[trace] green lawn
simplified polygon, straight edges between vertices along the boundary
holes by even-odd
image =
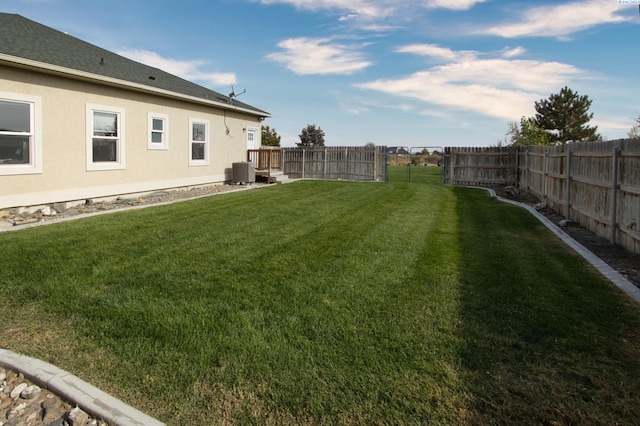
[[[298,182],[0,234],[0,346],[54,363],[170,425],[231,423],[236,424],[636,424],[640,418],[640,309],[603,279],[524,210],[499,203],[483,191],[441,186],[438,168],[413,168],[411,182],[407,182],[405,168],[396,168],[388,183]]]

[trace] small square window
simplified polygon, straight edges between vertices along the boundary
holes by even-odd
[[[149,132],[148,141],[148,149],[153,150],[168,150],[168,116],[164,114],[149,113],[148,132]]]

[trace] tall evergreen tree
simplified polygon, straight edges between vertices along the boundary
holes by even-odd
[[[547,131],[553,144],[559,143],[564,144],[571,141],[601,141],[602,137],[597,133],[597,126],[591,127],[586,124],[593,118],[593,113],[588,112],[592,102],[585,94],[581,96],[574,92],[569,88],[565,86],[556,94],[551,94],[549,98],[535,102],[536,115],[535,119],[537,126]]]

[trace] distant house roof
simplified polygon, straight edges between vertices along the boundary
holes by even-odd
[[[239,110],[262,117],[270,117],[269,113],[216,92],[156,68],[139,63],[28,19],[16,14],[0,13],[0,64],[9,64],[87,80],[98,80],[105,84],[128,87],[130,89],[190,100],[220,107],[226,109]]]
[[[406,147],[388,147],[387,149],[387,153],[390,154],[409,154],[409,152],[404,148]]]

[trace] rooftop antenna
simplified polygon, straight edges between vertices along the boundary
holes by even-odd
[[[232,90],[230,94],[229,95],[229,102],[230,104],[234,97],[235,98],[245,93],[246,93],[246,89],[243,89],[243,91],[239,93],[235,93],[235,90],[233,84],[232,86]]]

